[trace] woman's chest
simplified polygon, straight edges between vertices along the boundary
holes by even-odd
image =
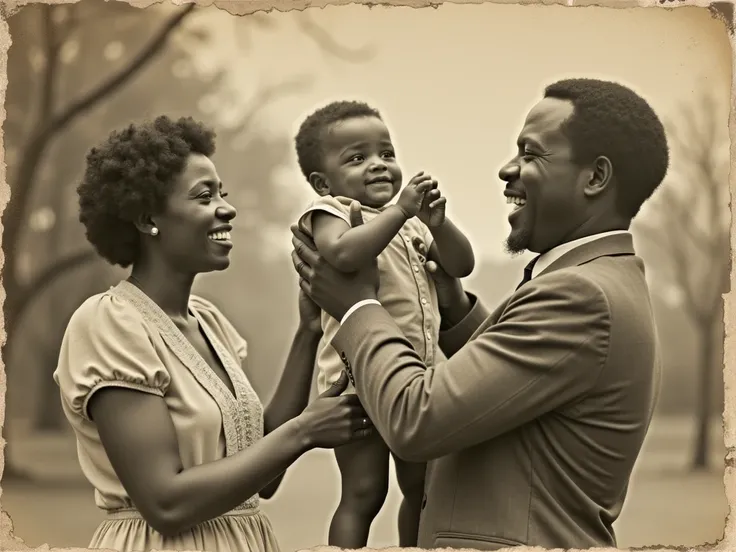
[[[180,327],[183,336],[190,344],[206,365],[222,383],[234,397],[236,394],[235,387],[232,380],[232,376],[227,370],[223,361],[212,343],[207,337],[196,320],[186,327]]]

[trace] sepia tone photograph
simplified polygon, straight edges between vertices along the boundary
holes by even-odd
[[[627,8],[448,3],[430,8],[351,5],[238,15],[213,6],[166,2],[141,8],[124,3],[83,0],[69,3],[28,3],[6,16],[9,33],[3,138],[9,200],[2,216],[6,394],[1,509],[11,522],[0,537],[3,549],[80,547],[133,552],[176,550],[291,552],[328,544],[344,549],[404,547],[494,550],[525,545],[567,549],[696,546],[721,541],[729,508],[724,482],[724,295],[730,291],[729,111],[731,106],[733,5]]]

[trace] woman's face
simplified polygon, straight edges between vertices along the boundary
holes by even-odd
[[[231,234],[232,227],[230,223],[236,215],[236,209],[226,201],[221,182],[214,164],[208,157],[200,154],[190,154],[184,169],[175,182],[163,213],[150,218],[159,231],[158,236],[152,236],[151,240],[157,248],[156,253],[163,256],[169,265],[182,272],[193,274],[225,269],[230,265],[229,253],[232,247]]]

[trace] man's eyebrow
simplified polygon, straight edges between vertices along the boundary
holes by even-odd
[[[532,138],[528,137],[524,137],[517,140],[517,148],[522,149],[525,145],[529,145],[536,149],[544,150],[543,146],[538,142]]]

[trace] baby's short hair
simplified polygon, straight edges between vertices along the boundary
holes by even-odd
[[[325,130],[335,123],[348,119],[362,117],[375,117],[383,121],[379,111],[364,102],[356,101],[335,101],[316,110],[303,121],[296,135],[295,140],[296,151],[299,165],[304,177],[308,179],[310,174],[322,170],[322,143]]]

